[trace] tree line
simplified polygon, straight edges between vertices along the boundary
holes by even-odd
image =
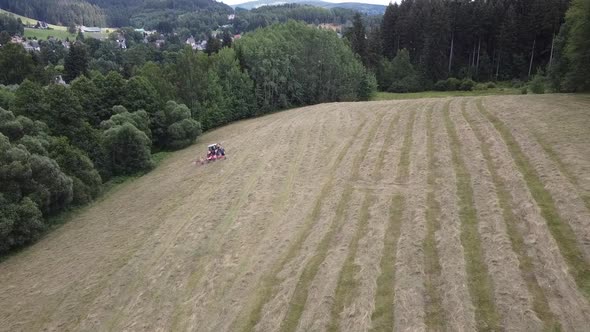
[[[24,16],[48,22],[54,24],[68,25],[75,24],[80,24],[88,26],[106,26],[106,17],[104,11],[99,7],[83,0],[0,0],[0,7],[8,11]]]
[[[21,45],[10,44],[0,48],[0,59],[10,51],[11,61],[20,59],[31,66],[26,75],[11,77],[10,86],[0,86],[0,254],[34,241],[51,225],[52,217],[74,206],[81,206],[93,200],[101,193],[104,183],[115,177],[145,172],[154,166],[152,152],[180,149],[192,144],[202,131],[233,121],[260,115],[285,108],[330,101],[368,99],[375,86],[375,81],[343,40],[333,32],[312,28],[302,23],[290,22],[280,25],[274,25],[248,34],[231,46],[209,54],[178,46],[162,50],[139,42],[133,46],[150,48],[139,61],[130,61],[126,54],[130,49],[111,55],[113,40],[101,41],[81,38],[66,49],[56,43],[45,45],[39,54],[24,52]],[[48,72],[62,73],[69,84],[48,84]],[[93,61],[112,61],[113,67],[104,73],[90,66]],[[0,61],[0,72],[7,70],[13,63]]]
[[[368,30],[358,18],[348,34],[352,47],[365,64],[377,72],[380,88],[384,90],[395,90],[406,83],[410,89],[417,87],[432,88],[436,82],[450,77],[462,79],[466,78],[478,81],[505,80],[517,79],[528,80],[538,71],[547,71],[555,64],[562,51],[559,47],[568,33],[564,31],[569,25],[563,25],[566,11],[571,1],[565,0],[404,0],[399,3],[392,3],[387,8],[380,27]],[[398,63],[409,59],[415,74],[404,83],[396,75],[393,61],[399,55]],[[579,8],[580,15],[587,15],[587,0],[575,0],[571,8]]]

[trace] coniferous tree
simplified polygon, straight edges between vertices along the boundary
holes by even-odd
[[[367,64],[367,57],[368,53],[367,51],[366,30],[362,20],[361,16],[358,12],[353,19],[353,23],[352,27],[348,33],[351,47],[354,52],[359,55],[363,63]]]
[[[65,75],[64,79],[68,82],[73,80],[79,76],[87,73],[89,60],[87,52],[86,47],[82,42],[76,42],[71,44],[69,52],[65,59],[64,66],[64,71]]]

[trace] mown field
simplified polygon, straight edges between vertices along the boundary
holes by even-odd
[[[67,27],[65,26],[48,24],[50,29],[42,30],[44,29],[37,29],[25,27],[24,30],[24,37],[30,38],[34,38],[42,40],[48,39],[49,37],[53,37],[64,40],[67,38],[74,39],[76,38],[77,34],[71,34],[67,31]],[[39,21],[34,19],[15,14],[2,9],[0,9],[0,14],[4,14],[11,15],[17,18],[20,18],[24,25],[34,25]],[[85,37],[90,37],[98,39],[103,39],[108,37],[108,33],[117,30],[116,28],[103,28],[100,33],[85,33]]]
[[[0,331],[128,330],[267,331],[459,331],[544,330],[587,331],[590,322],[590,96],[560,95],[524,96],[514,95],[325,104],[287,111],[230,125],[205,134],[196,145],[167,157],[156,170],[119,188],[34,245],[0,263]],[[198,167],[191,162],[213,142],[222,142],[228,153],[228,160]]]

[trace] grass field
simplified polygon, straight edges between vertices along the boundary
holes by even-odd
[[[127,181],[32,246],[0,262],[0,331],[130,330],[265,331],[506,331],[585,331],[590,325],[590,209],[590,97],[582,95],[510,95],[457,97],[326,104],[295,109],[237,123],[206,133],[193,147],[161,157],[159,166],[147,175]],[[202,166],[193,164],[211,142],[222,142],[229,159]]]
[[[29,28],[25,27],[24,32],[24,37],[31,38],[42,39],[46,39],[50,37],[54,37],[60,39],[67,39],[65,38],[75,39],[76,34],[70,34],[67,30],[66,26],[48,24],[50,29],[45,30]],[[35,25],[38,21],[38,20],[26,17],[19,15],[0,9],[0,13],[5,14],[11,15],[17,18],[20,18],[22,22],[26,25]],[[93,38],[102,39],[108,37],[108,32],[116,31],[116,28],[103,28],[100,33],[85,33],[85,36]]]
[[[71,34],[66,30],[44,30],[40,29],[24,28],[24,36],[28,38],[35,38],[40,40],[44,40],[50,38],[48,37],[53,37],[64,40],[69,37],[71,40],[75,40],[77,34]]]
[[[379,92],[371,99],[376,101],[385,100],[397,100],[410,99],[433,98],[459,97],[476,96],[501,95],[511,95],[520,94],[520,89],[504,87],[505,88],[492,88],[484,90],[462,91],[430,91],[411,93],[401,93]]]

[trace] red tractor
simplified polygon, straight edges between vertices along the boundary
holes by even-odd
[[[222,159],[226,159],[225,151],[223,147],[218,143],[214,143],[216,144],[212,144],[208,145],[208,147],[207,154],[205,159],[201,158],[199,158],[196,162],[196,164],[201,165]]]

